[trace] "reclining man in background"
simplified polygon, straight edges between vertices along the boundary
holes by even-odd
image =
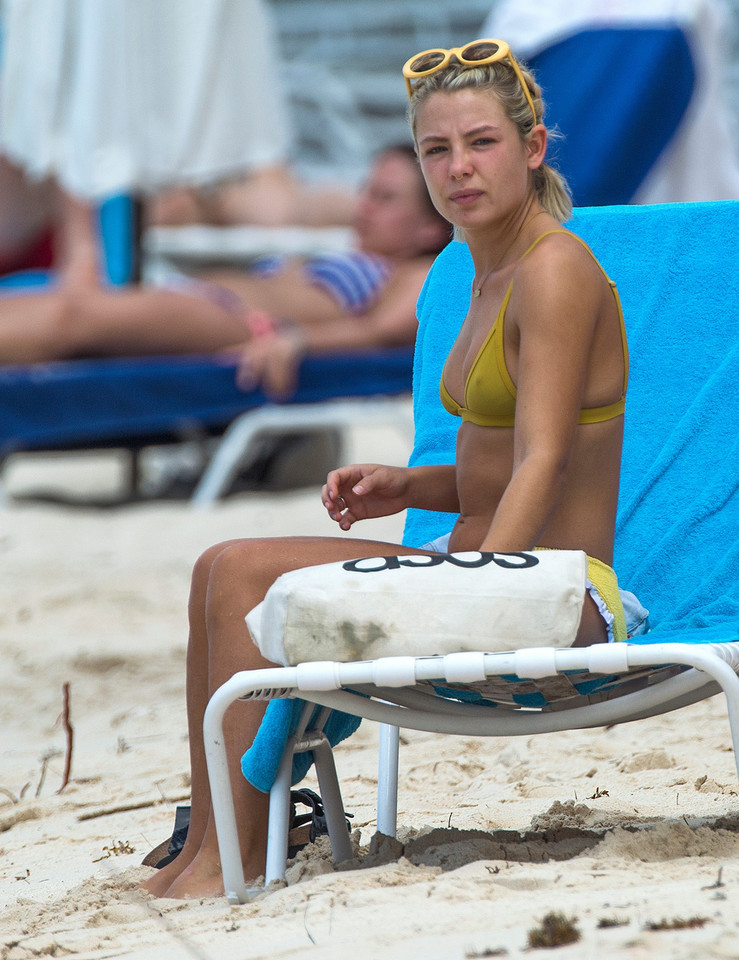
[[[302,259],[256,263],[254,271],[222,270],[195,277],[178,276],[160,287],[111,288],[89,278],[65,282],[47,291],[8,295],[0,298],[0,364],[20,364],[87,357],[132,356],[240,351],[239,379],[246,389],[260,381],[270,393],[285,394],[291,391],[298,363],[304,353],[413,343],[416,330],[415,303],[434,256],[450,238],[450,227],[432,207],[411,145],[386,147],[378,156],[358,199],[354,228],[357,240],[352,250]]]

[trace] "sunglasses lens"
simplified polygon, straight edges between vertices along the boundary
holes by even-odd
[[[461,52],[464,61],[471,62],[485,60],[495,56],[500,48],[497,44],[488,42],[468,44]]]
[[[412,71],[416,73],[423,73],[439,66],[444,61],[445,51],[430,51],[419,56],[413,60],[410,66]]]

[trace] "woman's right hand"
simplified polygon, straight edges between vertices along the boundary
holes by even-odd
[[[410,482],[409,468],[371,464],[354,464],[331,471],[322,490],[322,502],[332,520],[338,523],[342,530],[349,530],[357,520],[393,515],[407,508]]]

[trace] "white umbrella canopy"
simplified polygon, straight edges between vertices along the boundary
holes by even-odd
[[[54,174],[65,190],[94,201],[119,192],[145,193],[175,184],[202,184],[285,161],[290,141],[290,128],[272,24],[262,0],[3,0],[2,82],[0,88],[0,149],[37,179]]]

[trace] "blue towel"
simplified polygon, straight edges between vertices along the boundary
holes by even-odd
[[[305,702],[298,699],[279,699],[269,703],[262,723],[251,747],[242,757],[242,771],[247,780],[262,792],[269,792],[274,781],[287,739],[295,730]],[[361,719],[333,710],[323,730],[334,746],[349,736],[360,726]],[[304,778],[313,762],[311,753],[296,754],[293,760],[292,783],[298,783]]]
[[[591,208],[576,211],[569,226],[588,242],[608,274],[617,282],[624,308],[631,363],[614,563],[622,585],[635,593],[651,611],[651,640],[700,639],[702,628],[735,640],[739,626],[739,316],[739,201]],[[452,242],[438,258],[419,300],[419,334],[414,376],[415,444],[411,464],[454,462],[454,434],[459,422],[442,409],[437,390],[444,360],[466,311],[473,267],[466,246]],[[409,510],[404,540],[417,546],[447,531],[454,517]]]
[[[460,421],[443,408],[439,395],[439,386],[444,363],[466,314],[474,271],[466,244],[454,241],[442,251],[429,274],[419,297],[417,311],[419,323],[414,360],[413,381],[413,401],[415,440],[409,466],[451,464],[455,462],[455,440]],[[409,545],[420,546],[449,531],[456,520],[456,515],[414,509],[408,511],[403,540]]]

